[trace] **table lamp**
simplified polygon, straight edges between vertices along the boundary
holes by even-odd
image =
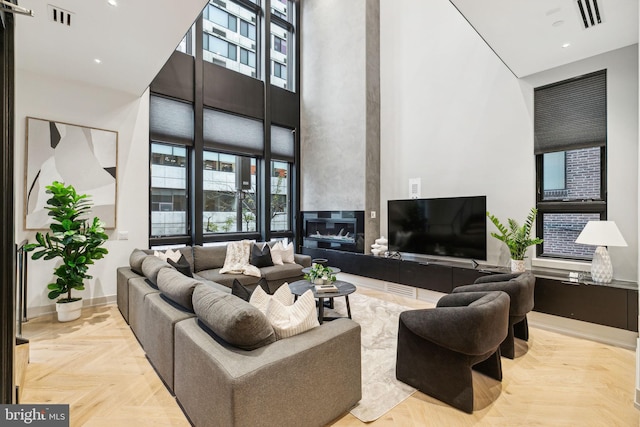
[[[613,270],[611,260],[607,250],[605,246],[628,246],[616,225],[614,221],[588,221],[584,228],[574,243],[589,245],[597,245],[592,261],[591,270],[591,275],[594,282],[601,283],[611,283],[613,276]]]

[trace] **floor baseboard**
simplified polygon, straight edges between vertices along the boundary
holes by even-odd
[[[29,320],[30,319],[38,317],[45,315],[52,314],[56,313],[55,302],[51,302],[53,303],[47,305],[41,306],[29,307],[27,315]],[[97,306],[111,304],[116,303],[117,299],[117,295],[106,296],[98,297],[90,299],[83,298],[83,307]]]

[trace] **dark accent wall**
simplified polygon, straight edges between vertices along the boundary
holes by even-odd
[[[13,375],[14,369],[15,321],[15,268],[14,205],[14,140],[13,136],[14,126],[14,46],[13,15],[0,12],[2,20],[0,31],[0,90],[2,97],[2,102],[0,106],[0,142],[1,146],[0,184],[3,189],[1,197],[0,240],[0,315],[1,319],[0,338],[0,403],[5,404],[14,403],[15,396]]]

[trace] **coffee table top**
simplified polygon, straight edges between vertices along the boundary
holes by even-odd
[[[315,286],[307,280],[301,280],[289,284],[291,291],[294,295],[300,296],[310,289],[312,290],[315,298],[331,298],[349,295],[350,294],[356,291],[356,286],[351,283],[338,280],[332,283],[338,288],[338,292],[321,292],[319,293],[315,291]]]

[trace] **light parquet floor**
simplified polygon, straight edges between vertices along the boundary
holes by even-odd
[[[640,412],[633,404],[636,352],[533,328],[529,343],[517,341],[516,360],[502,359],[504,379],[501,383],[474,372],[475,410],[472,415],[460,412],[418,391],[370,426],[640,426]],[[30,362],[27,368],[22,396],[22,403],[69,403],[71,407],[71,426],[189,426],[188,421],[147,360],[142,349],[115,305],[83,309],[83,318],[73,322],[59,323],[50,315],[29,321],[24,327],[24,336],[30,339]],[[428,308],[431,304],[360,287],[358,292],[415,308]],[[333,422],[333,426],[363,426],[362,422],[349,414]]]

